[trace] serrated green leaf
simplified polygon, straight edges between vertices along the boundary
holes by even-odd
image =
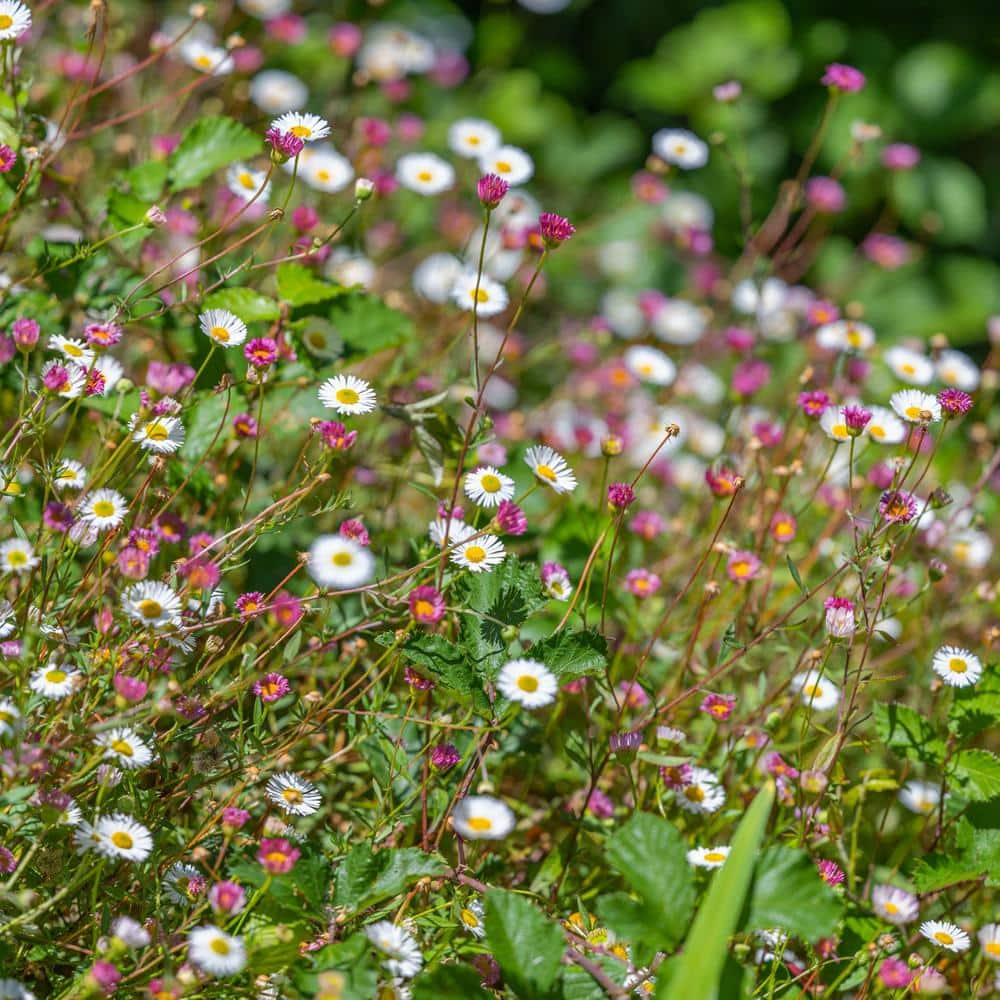
[[[929,722],[915,710],[902,704],[877,702],[873,708],[879,738],[896,752],[910,759],[929,764],[936,764],[941,761],[944,751],[944,744]]]
[[[242,287],[233,287],[214,292],[205,299],[204,308],[209,309],[219,308],[229,310],[247,323],[259,321],[273,321],[280,317],[280,308],[278,303],[269,297],[251,289]]]
[[[193,408],[193,414],[186,424],[186,438],[179,452],[180,457],[188,460],[200,458],[218,432],[220,440],[226,432],[219,432],[219,426],[226,420],[226,400],[224,395],[209,394],[201,397]]]
[[[307,306],[327,301],[345,293],[343,287],[318,278],[313,270],[296,262],[286,262],[279,266],[276,273],[277,291],[280,299],[295,307]]]
[[[973,801],[979,802],[986,801],[1000,795],[1000,757],[986,750],[972,749],[959,752],[955,757],[953,763],[956,775],[963,781],[965,794]]]
[[[482,977],[478,971],[466,965],[451,963],[440,965],[418,976],[413,982],[412,1000],[464,1000],[487,996],[481,985]]]
[[[169,158],[170,187],[176,191],[197,185],[223,166],[262,152],[264,147],[262,137],[234,119],[221,116],[197,119],[185,132],[180,143]]]
[[[478,677],[463,648],[435,634],[419,634],[409,639],[403,647],[403,653],[433,678],[441,686],[472,699],[474,707],[482,714],[490,714],[490,704],[484,692],[482,683]]]
[[[343,339],[348,352],[355,355],[368,356],[401,344],[413,336],[413,324],[408,316],[388,306],[376,297],[351,291],[333,304],[328,316]]]
[[[550,994],[558,975],[565,947],[563,934],[558,925],[547,917],[525,897],[505,890],[493,889],[486,894],[485,927],[487,939],[504,975],[504,980],[518,997],[544,998]]]
[[[607,644],[603,636],[594,629],[579,630],[565,630],[535,643],[530,650],[531,657],[544,663],[560,680],[586,676],[594,676],[602,673],[607,664]]]
[[[446,870],[443,860],[436,855],[427,853],[417,848],[387,849],[374,852],[368,843],[360,843],[338,865],[334,885],[334,904],[356,912],[396,896],[412,883],[425,876],[439,876]]]
[[[356,933],[344,941],[329,945],[316,952],[313,956],[315,971],[299,967],[294,974],[294,981],[305,996],[317,996],[320,986],[325,986],[329,995],[339,996],[342,1000],[369,1000],[376,995],[379,973],[372,951],[372,947],[365,933]]]
[[[957,883],[976,879],[985,873],[986,869],[959,858],[938,854],[931,854],[917,859],[910,874],[918,892],[925,893],[936,891]]]

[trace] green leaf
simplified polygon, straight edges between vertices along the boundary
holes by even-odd
[[[1000,757],[987,750],[971,749],[958,752],[953,761],[956,775],[964,782],[964,791],[968,798],[975,802],[986,801],[1000,795]]]
[[[442,687],[472,698],[474,707],[483,714],[490,714],[490,704],[483,690],[483,686],[465,652],[461,647],[435,634],[428,633],[414,636],[403,645],[403,653],[432,677]]]
[[[640,896],[656,922],[648,929],[656,934],[663,946],[671,947],[682,938],[694,908],[695,894],[693,873],[686,857],[686,847],[678,830],[666,820],[649,813],[637,812],[609,838],[607,845],[608,862],[626,878],[631,888]]]
[[[273,321],[280,317],[280,305],[271,298],[251,289],[243,287],[234,287],[220,290],[206,297],[204,304],[205,309],[227,309],[247,323],[258,321]]]
[[[376,852],[365,842],[354,847],[338,866],[334,886],[334,905],[345,907],[353,911],[359,911],[396,896],[412,883],[426,876],[439,876],[445,871],[445,864],[439,856],[426,853],[418,848],[387,849]]]
[[[977,866],[974,862],[939,854],[930,854],[916,860],[911,873],[914,884],[918,892],[927,893],[939,890],[959,882],[975,880],[986,872],[985,866]]]
[[[525,998],[541,998],[550,994],[558,974],[565,947],[563,934],[558,925],[549,919],[525,897],[505,890],[493,889],[486,894],[485,931],[493,954],[500,966],[506,982],[517,996]]]
[[[224,395],[208,394],[201,397],[193,408],[193,415],[186,427],[186,438],[178,454],[185,460],[199,459],[219,432],[219,440],[224,437],[225,431],[218,432],[220,426],[226,419],[226,399]]]
[[[736,929],[750,885],[758,849],[764,835],[775,796],[775,783],[769,780],[757,795],[744,815],[732,841],[730,853],[722,868],[714,874],[711,885],[697,914],[680,957],[671,976],[660,976],[657,986],[657,1000],[681,997],[685,1000],[719,1000],[719,985],[728,951],[729,939]]]
[[[167,178],[168,168],[167,160],[162,159],[157,160],[148,160],[130,169],[124,173],[123,177],[132,195],[147,202],[147,208],[160,197]]]
[[[946,243],[971,243],[977,241],[985,230],[987,218],[986,191],[984,184],[974,171],[958,160],[926,158],[916,169],[897,173],[893,176],[893,198],[903,220],[916,232],[931,224],[936,239]]]
[[[306,306],[329,300],[343,294],[345,290],[340,286],[323,280],[317,277],[312,269],[296,262],[286,262],[279,266],[276,273],[277,287],[279,298],[295,307]]]
[[[369,295],[352,292],[337,300],[328,315],[342,337],[349,352],[357,355],[368,356],[401,344],[413,337],[413,324],[408,316],[387,306],[379,299]]]
[[[799,589],[804,594],[808,594],[808,590],[804,585],[797,567],[789,555],[786,554],[786,561],[788,568],[793,580]]]
[[[464,1000],[487,996],[481,985],[482,976],[470,966],[457,964],[442,964],[418,976],[413,985],[412,1000]]]
[[[228,117],[216,117],[200,118],[187,129],[180,143],[169,159],[170,187],[176,191],[195,186],[207,178],[218,169],[261,152],[263,148],[263,138],[242,124]]]
[[[369,1000],[377,994],[379,972],[373,957],[370,943],[364,933],[356,933],[345,940],[322,948],[313,955],[315,971],[297,967],[293,980],[305,996],[317,996],[321,988],[325,988],[327,995],[337,996],[344,1000]]]
[[[603,636],[595,630],[581,630],[565,630],[535,643],[530,650],[530,656],[544,663],[560,680],[601,674],[607,663],[607,645]]]
[[[1000,671],[988,668],[975,686],[955,689],[949,714],[949,728],[964,740],[968,740],[982,731],[992,726],[1000,715]]]
[[[778,927],[811,943],[833,934],[844,911],[843,902],[830,886],[823,881],[813,860],[804,851],[777,845],[766,850],[759,857],[753,889],[748,926],[753,929]]]
[[[910,759],[929,764],[940,763],[944,753],[944,744],[929,722],[914,709],[898,703],[879,703],[873,707],[879,739],[896,752]]]

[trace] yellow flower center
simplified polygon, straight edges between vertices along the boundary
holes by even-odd
[[[114,504],[108,500],[101,500],[93,504],[92,513],[97,516],[104,518],[112,516],[115,511]]]
[[[299,138],[306,139],[311,136],[312,130],[307,126],[301,124],[297,124],[289,129],[290,133]]]
[[[526,674],[518,677],[516,683],[517,687],[521,690],[527,693],[533,693],[538,690],[539,682],[537,678],[531,675]]]
[[[498,161],[493,165],[498,173],[508,173],[512,171],[512,165],[506,161]]]
[[[110,748],[122,756],[130,758],[134,756],[134,749],[126,740],[116,739],[110,743]]]
[[[418,616],[431,616],[434,612],[434,607],[428,600],[418,600],[415,605],[415,611]]]
[[[705,798],[705,793],[698,785],[691,785],[684,788],[684,796],[690,801],[697,803],[703,802]]]
[[[739,561],[734,563],[732,567],[733,574],[740,577],[745,576],[750,572],[750,564],[745,561]]]
[[[254,190],[256,187],[255,181],[252,175],[246,171],[239,173],[238,180],[241,186],[248,190]]]
[[[910,363],[904,363],[901,367],[901,371],[905,373],[910,375],[914,374],[916,369],[914,365]]]
[[[211,57],[206,54],[202,54],[197,56],[195,61],[198,67],[204,69],[208,69],[212,68],[213,64]]]
[[[146,436],[151,440],[159,442],[166,441],[169,437],[169,432],[166,426],[158,422],[147,424],[146,431]]]
[[[8,561],[11,566],[21,566],[26,564],[27,560],[27,555],[22,551],[18,550],[14,550],[8,553]]]
[[[354,405],[358,403],[360,399],[359,393],[355,390],[350,388],[341,388],[336,393],[335,399],[340,403],[347,405]]]
[[[483,490],[490,493],[496,493],[501,489],[502,484],[499,478],[492,474],[487,474],[481,477],[480,484]]]
[[[556,481],[557,477],[553,469],[549,466],[545,464],[541,464],[536,467],[535,472],[537,476],[551,482]]]
[[[132,837],[126,831],[117,831],[111,835],[110,839],[115,846],[122,850],[128,850],[132,848],[134,842]]]
[[[76,345],[68,342],[64,344],[64,353],[73,357],[83,357],[83,350]]]
[[[213,339],[223,343],[229,342],[230,334],[227,328],[220,326],[213,326],[210,331],[210,335]]]
[[[475,564],[482,562],[486,557],[486,552],[484,548],[478,545],[470,545],[465,551],[465,556],[468,561]]]
[[[860,332],[852,327],[847,330],[846,337],[847,343],[852,347],[860,347],[863,342],[863,338]]]
[[[935,940],[941,944],[947,946],[951,946],[954,942],[953,937],[944,931],[938,931],[933,934]]]
[[[474,912],[468,909],[463,909],[460,914],[461,918],[466,925],[472,928],[477,928],[479,925],[479,921]]]
[[[869,425],[869,434],[877,439],[882,439],[886,433],[885,429],[879,425]]]
[[[984,946],[984,951],[991,956],[1000,956],[1000,942],[996,941],[989,941]]]
[[[473,830],[477,832],[483,832],[491,830],[493,825],[492,821],[488,817],[480,816],[474,816],[468,819],[468,826]]]
[[[416,174],[418,180],[424,183],[430,183],[433,179],[433,175],[431,171],[427,170],[422,170]]]
[[[899,908],[896,903],[890,902],[886,902],[883,907],[886,913],[893,915],[899,913]]]
[[[13,19],[10,15],[4,14],[0,14],[0,30],[5,30],[11,27],[13,23]]]
[[[968,669],[968,665],[963,659],[956,657],[951,657],[948,662],[948,669],[952,672],[958,674],[964,674]]]
[[[479,137],[475,135],[471,135],[467,137],[467,144],[474,147],[480,145],[481,141]]]
[[[821,686],[813,684],[809,684],[803,688],[803,692],[808,696],[812,698],[822,696],[823,690]]]
[[[211,950],[218,955],[223,956],[229,956],[231,949],[227,940],[221,937],[216,937],[211,941],[210,946]]]
[[[487,291],[481,287],[477,289],[473,289],[473,294],[472,296],[477,303],[486,303],[489,299],[489,295]]]
[[[303,796],[301,792],[294,788],[287,788],[282,791],[282,796],[287,803],[291,805],[297,805],[303,803]]]
[[[334,554],[331,561],[336,566],[344,567],[351,565],[353,560],[350,553],[344,551],[340,551]]]
[[[137,606],[140,613],[144,618],[151,619],[159,617],[163,611],[162,605],[157,601],[150,599],[144,599],[139,601]]]
[[[704,855],[704,859],[709,862],[716,863],[722,862],[726,859],[726,855],[722,852],[716,851],[709,851]]]
[[[328,170],[323,169],[318,170],[316,175],[319,180],[326,182],[330,180],[331,176]]]
[[[55,684],[60,684],[66,680],[67,676],[66,672],[59,669],[54,669],[47,671],[44,675],[44,679],[49,682]]]

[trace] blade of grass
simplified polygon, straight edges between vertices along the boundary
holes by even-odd
[[[660,981],[656,995],[659,1000],[665,1000],[669,997],[682,997],[686,1000],[717,1000],[719,982],[727,953],[729,937],[734,933],[749,890],[758,851],[771,811],[775,795],[774,781],[768,781],[755,798],[737,828],[728,858],[715,876],[697,915],[672,975]]]

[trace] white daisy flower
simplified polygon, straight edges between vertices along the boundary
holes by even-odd
[[[577,479],[563,457],[547,446],[533,446],[526,451],[524,458],[525,462],[540,481],[549,486],[556,492],[560,494],[571,492],[577,487]]]
[[[66,337],[57,334],[52,336],[49,341],[49,348],[58,351],[67,359],[84,368],[89,368],[95,360],[95,351],[84,341]]]
[[[60,375],[59,384],[50,390],[62,398],[71,399],[77,398],[83,394],[87,381],[87,373],[86,369],[77,364],[63,360],[52,360],[45,363],[42,368],[41,375],[43,383],[58,370]]]
[[[23,3],[18,0],[0,0],[0,41],[9,41],[17,38],[29,30],[32,24],[32,15],[30,9]]]
[[[352,539],[339,535],[324,535],[316,538],[310,547],[307,568],[310,575],[320,588],[343,590],[365,585],[373,579],[375,568],[375,560],[369,549]]]
[[[840,442],[848,441],[851,436],[843,413],[844,407],[830,407],[825,410],[819,420],[820,427],[828,437],[835,441]]]
[[[232,73],[235,65],[232,55],[224,48],[210,44],[198,38],[189,38],[180,43],[180,56],[188,66],[208,75],[220,76]]]
[[[711,869],[718,868],[723,865],[729,854],[730,846],[716,846],[711,848],[697,847],[687,852],[687,859],[691,866]]]
[[[153,759],[154,755],[150,747],[141,740],[133,730],[125,727],[120,727],[100,733],[95,738],[95,743],[104,750],[104,758],[125,769],[132,770],[147,766]]]
[[[626,350],[624,356],[625,367],[638,379],[656,386],[670,386],[674,381],[677,374],[677,368],[673,361],[664,353],[654,348],[643,345],[637,345]]]
[[[65,804],[62,810],[56,818],[56,824],[65,825],[76,827],[82,822],[82,813],[80,808],[72,798],[67,796]]]
[[[252,199],[257,203],[266,204],[270,195],[270,184],[266,172],[252,169],[244,164],[239,163],[229,166],[226,177],[226,182],[230,192],[243,201],[249,203]]]
[[[507,836],[514,829],[515,819],[513,811],[501,800],[491,796],[479,795],[472,795],[463,797],[455,806],[451,815],[453,827],[457,834],[467,840],[485,839],[498,840]]]
[[[455,171],[450,163],[433,153],[408,153],[400,157],[396,164],[395,175],[400,184],[409,190],[427,196],[437,195],[452,187],[455,182]]]
[[[179,418],[170,416],[153,417],[135,427],[135,417],[130,424],[133,429],[132,438],[143,450],[159,454],[172,454],[180,449],[185,440],[185,430]]]
[[[523,149],[510,145],[502,145],[492,150],[479,158],[479,167],[482,174],[492,173],[498,175],[512,187],[516,187],[529,181],[534,173],[534,164],[532,159]]]
[[[84,465],[76,460],[68,459],[61,459],[52,469],[52,485],[54,489],[59,490],[65,489],[78,490],[84,486],[86,479],[86,470]]]
[[[902,889],[886,885],[876,885],[872,891],[872,908],[880,918],[895,925],[903,925],[916,920],[919,914],[919,905],[916,897]]]
[[[484,534],[473,538],[456,546],[452,551],[450,558],[453,563],[474,573],[489,572],[495,566],[502,562],[506,554],[504,546],[500,539],[492,535]]]
[[[909,811],[922,815],[927,815],[933,812],[938,806],[940,802],[940,787],[932,783],[912,780],[906,782],[898,794],[898,799]]]
[[[500,130],[488,120],[470,118],[457,120],[448,129],[448,144],[453,153],[465,158],[480,158],[491,153],[501,146],[502,140]]]
[[[696,343],[701,337],[707,326],[707,318],[701,308],[692,303],[682,299],[671,299],[661,305],[654,315],[650,325],[657,339],[673,345],[684,346]]]
[[[377,275],[377,266],[371,259],[360,253],[355,252],[345,247],[338,247],[331,254],[324,268],[325,273],[344,288],[359,287],[366,289],[371,287]]]
[[[497,688],[504,697],[529,709],[539,708],[550,704],[555,700],[558,690],[558,681],[554,674],[541,662],[532,659],[519,658],[510,661],[503,666],[497,678]]]
[[[817,672],[811,670],[796,675],[790,683],[793,690],[799,692],[802,702],[809,707],[815,710],[822,711],[834,708],[839,703],[840,693],[835,685]]]
[[[462,908],[459,915],[461,925],[475,937],[482,940],[485,936],[485,929],[483,925],[484,917],[484,908],[482,902],[478,899],[469,902],[467,906]]]
[[[865,429],[865,433],[876,442],[887,445],[894,445],[903,441],[906,435],[906,427],[893,412],[883,407],[872,407],[870,411],[872,415],[870,420]]]
[[[117,527],[123,522],[128,510],[128,503],[121,494],[111,488],[102,488],[88,494],[80,500],[77,506],[77,513],[81,519],[99,531],[106,531]]]
[[[32,546],[25,540],[18,538],[12,538],[0,544],[0,573],[27,573],[39,564],[39,559],[35,556]]]
[[[458,545],[477,533],[475,527],[454,516],[450,521],[446,518],[437,518],[429,524],[428,534],[431,541],[439,548],[449,545]]]
[[[308,186],[323,193],[336,193],[347,187],[354,178],[354,168],[348,159],[332,149],[316,150],[316,152],[307,163],[300,166],[299,175]]]
[[[970,939],[968,934],[956,924],[944,921],[925,921],[919,928],[921,935],[929,941],[950,952],[962,952],[970,948]]]
[[[910,423],[923,424],[939,421],[941,417],[941,407],[936,397],[916,389],[906,389],[894,393],[890,398],[890,405],[899,417]]]
[[[990,961],[995,962],[1000,962],[1000,923],[989,923],[980,928],[977,934],[978,939],[982,948],[984,956]]]
[[[122,596],[123,607],[127,615],[145,626],[156,628],[162,628],[175,625],[180,622],[182,607],[180,598],[168,585],[157,581],[143,581],[128,588]]]
[[[464,271],[464,264],[456,257],[447,253],[435,253],[426,258],[414,269],[411,280],[414,290],[424,299],[437,304],[443,304],[450,299],[457,280]]]
[[[374,410],[377,404],[377,398],[369,383],[355,376],[347,374],[340,374],[325,381],[318,390],[318,398],[324,406],[342,414],[357,415],[365,414]]]
[[[134,950],[138,950],[146,947],[150,944],[151,938],[149,932],[137,921],[124,915],[115,919],[110,928],[112,937],[116,938],[127,947]]]
[[[508,293],[502,284],[485,275],[479,275],[474,271],[463,271],[456,280],[451,291],[451,298],[459,306],[468,311],[475,311],[479,317],[490,317],[498,314],[508,307],[509,301]]]
[[[983,532],[972,530],[966,530],[955,535],[949,542],[949,555],[959,564],[969,569],[978,570],[984,568],[988,563],[993,553],[993,542],[989,535]]]
[[[290,133],[307,143],[326,139],[330,134],[330,127],[327,121],[315,114],[292,111],[288,112],[273,120],[270,127],[276,129],[283,134]]]
[[[300,816],[310,815],[318,810],[323,799],[314,784],[291,772],[283,772],[270,778],[265,788],[265,793],[270,801],[285,812]]]
[[[100,853],[112,859],[120,858],[135,862],[143,862],[153,850],[153,843],[150,831],[131,817],[121,813],[117,813],[110,816],[98,819],[93,827],[97,840],[95,846]]]
[[[466,475],[464,483],[464,491],[467,497],[479,506],[487,508],[497,507],[503,500],[509,500],[514,496],[515,484],[513,479],[505,475],[493,466],[483,466]]]
[[[19,724],[22,715],[12,700],[0,698],[0,736],[13,735]]]
[[[839,320],[819,326],[816,331],[816,344],[822,348],[833,351],[845,351],[862,352],[872,347],[875,342],[874,330],[866,323],[849,320]]]
[[[277,69],[265,69],[255,75],[250,82],[249,91],[251,101],[264,111],[271,114],[279,114],[300,109],[308,101],[308,88],[299,78],[290,73]]]
[[[884,359],[888,366],[899,379],[910,384],[921,386],[929,384],[934,376],[935,371],[934,364],[927,357],[920,353],[901,346],[895,346],[890,348],[885,352]]]
[[[78,671],[63,666],[53,661],[46,666],[38,668],[30,675],[29,682],[30,689],[48,699],[57,700],[71,694],[80,675]]]
[[[190,891],[191,884],[194,879],[204,885],[204,877],[199,869],[189,864],[179,862],[172,865],[165,874],[163,881],[164,892],[171,901],[176,903],[185,904],[192,902],[197,896]]]
[[[241,937],[227,934],[216,926],[206,925],[193,928],[188,935],[188,956],[191,962],[204,972],[214,977],[226,977],[238,974],[246,966],[246,951]]]
[[[652,150],[661,160],[686,170],[701,168],[707,163],[709,152],[707,144],[690,131],[681,129],[661,129],[652,136]]]
[[[980,369],[972,359],[963,353],[955,350],[944,350],[938,356],[936,363],[936,372],[937,378],[949,387],[958,389],[968,392],[973,392],[979,387],[981,379]]]
[[[423,966],[423,956],[413,935],[404,928],[397,926],[387,919],[368,926],[365,930],[366,935],[375,947],[387,957],[382,966],[392,975],[407,979],[414,977]]]
[[[953,646],[943,646],[934,655],[932,662],[932,670],[950,687],[966,687],[974,685],[982,675],[983,669],[979,658],[969,650]]]
[[[223,309],[211,309],[199,315],[199,322],[202,332],[218,345],[225,347],[237,346],[243,343],[247,336],[247,326],[240,318],[230,311]]]
[[[16,620],[14,610],[10,602],[5,599],[0,599],[0,640],[4,639],[11,635],[16,629]]]
[[[675,796],[677,804],[687,812],[706,814],[715,813],[725,802],[726,794],[717,777],[711,770],[694,766],[691,770],[690,782],[677,790]]]

